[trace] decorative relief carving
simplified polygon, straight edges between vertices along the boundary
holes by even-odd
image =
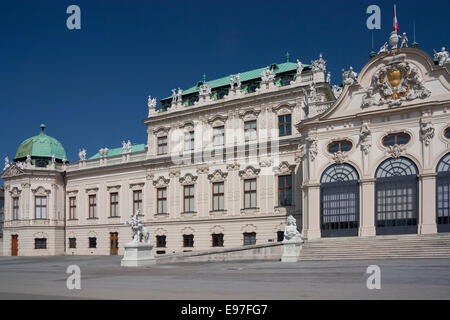
[[[276,113],[279,116],[289,114],[291,114],[294,108],[294,105],[284,104],[283,104],[276,106],[272,107],[272,111]]]
[[[318,153],[317,138],[307,137],[309,138],[306,138],[308,153],[309,156],[311,161],[314,161]]]
[[[10,164],[5,170],[2,175],[2,178],[7,178],[19,176],[24,174],[24,171],[21,169],[15,164]]]
[[[260,115],[261,109],[256,109],[250,108],[252,109],[244,110],[240,111],[238,115],[239,115],[239,119],[240,118],[244,121],[248,121],[257,120],[259,113]]]
[[[420,137],[421,139],[427,147],[429,145],[435,134],[435,129],[431,121],[426,121],[423,119],[421,119],[420,124]]]
[[[387,149],[386,153],[391,157],[394,158],[398,158],[403,155],[404,155],[406,148],[405,146],[396,144],[392,146],[388,146]]]
[[[153,186],[157,188],[168,187],[170,180],[171,179],[167,179],[162,176],[161,176],[156,179],[158,180],[153,181]]]
[[[86,188],[85,191],[88,194],[92,194],[96,193],[99,189],[98,187],[88,187],[90,188]]]
[[[238,163],[234,162],[234,163],[227,164],[227,171],[232,171],[239,170],[240,166]]]
[[[207,166],[201,166],[197,168],[197,174],[208,174],[209,172],[209,167]]]
[[[371,140],[371,131],[367,122],[363,122],[363,123],[360,130],[359,137],[359,144],[361,149],[363,153],[367,155],[370,151],[372,143]]]
[[[213,173],[208,175],[208,179],[212,182],[221,182],[225,181],[228,175],[228,173],[225,173],[223,172],[219,169],[218,169],[213,172]]]
[[[296,165],[288,165],[290,164],[286,161],[282,161],[279,166],[274,168],[274,171],[276,175],[285,175],[292,174],[296,171],[295,170]]]
[[[378,105],[388,104],[390,106],[399,106],[405,101],[413,100],[419,98],[424,99],[430,96],[430,91],[425,88],[423,80],[417,67],[412,64],[403,61],[405,57],[403,54],[395,58],[389,57],[388,65],[376,71],[372,78],[370,86],[363,97],[361,107],[363,108]]]
[[[134,182],[136,183],[131,183],[129,184],[129,188],[133,190],[140,189],[141,189],[145,186],[145,182]]]
[[[181,172],[178,170],[173,170],[169,172],[169,178],[176,178],[180,177]]]
[[[337,164],[341,164],[345,162],[347,158],[347,152],[343,152],[340,151],[333,153],[332,156],[333,161]]]
[[[32,193],[36,195],[40,195],[45,196],[49,195],[51,192],[51,190],[48,190],[41,186],[39,186],[39,187],[35,189],[31,189]]]
[[[257,227],[254,225],[252,224],[248,224],[241,228],[242,232],[249,233],[255,232],[257,231]]]
[[[210,229],[210,233],[213,234],[224,234],[224,228],[221,226],[217,225],[215,226]]]
[[[260,161],[260,167],[271,167],[273,164],[273,160],[270,158],[265,158]]]
[[[256,169],[252,166],[249,166],[244,170],[239,171],[239,176],[243,179],[249,179],[256,178],[259,174],[261,170],[262,169]]]
[[[193,175],[189,173],[179,179],[179,180],[182,185],[190,185],[195,184],[198,178],[197,176],[193,176]]]
[[[160,127],[155,130],[154,131],[154,135],[155,133],[156,137],[162,137],[167,136],[170,130],[170,127]]]

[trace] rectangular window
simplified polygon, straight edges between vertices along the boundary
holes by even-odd
[[[76,219],[76,197],[70,197],[69,200],[69,219]]]
[[[244,245],[255,245],[256,243],[256,233],[254,232],[250,233],[244,233]]]
[[[110,216],[113,217],[118,217],[119,213],[119,197],[118,193],[111,193],[110,196]]]
[[[167,214],[167,188],[163,187],[165,188],[158,188],[157,191],[157,214]]]
[[[217,211],[224,210],[224,182],[221,182],[217,183],[213,183],[213,211]]]
[[[76,238],[69,238],[69,248],[71,249],[75,249],[76,247]]]
[[[291,116],[290,114],[288,115],[283,115],[278,117],[279,121],[279,136],[287,136],[291,135]]]
[[[215,247],[223,247],[224,239],[223,241],[224,236],[221,232],[220,234],[212,234],[212,246]]]
[[[292,203],[292,177],[291,175],[287,175],[285,176],[279,176],[278,179],[278,194],[279,206],[290,206]]]
[[[19,218],[19,199],[20,198],[16,197],[12,199],[13,205],[13,220],[18,220]]]
[[[219,126],[221,127],[217,127],[213,128],[213,143],[214,147],[223,146],[224,146],[224,126]]]
[[[35,219],[46,219],[47,217],[47,198],[43,196],[36,196],[35,199]]]
[[[164,235],[160,235],[162,236],[156,236],[156,246],[159,248],[165,248],[166,246],[166,236]]]
[[[244,127],[245,142],[249,142],[256,141],[257,139],[257,127],[256,120],[252,121],[249,121],[245,122]]]
[[[136,190],[138,191],[133,191],[133,213],[135,213],[137,209],[139,211],[141,215],[143,211],[142,208],[142,197],[143,195],[142,190]]]
[[[97,238],[95,237],[89,237],[89,248],[96,248],[97,246]]]
[[[194,149],[194,131],[190,131],[190,132],[185,133],[185,145],[184,150],[187,151],[193,151]]]
[[[47,249],[47,239],[45,238],[35,238],[35,249]]]
[[[183,247],[194,247],[194,235],[190,234],[192,235],[183,235]]]
[[[257,203],[256,198],[256,179],[246,179],[248,180],[244,180],[244,208],[247,209],[252,208],[256,208]]]
[[[89,218],[96,218],[96,195],[89,195]]]
[[[191,213],[195,211],[194,204],[194,185],[188,185],[184,186],[184,212],[187,213]]]
[[[167,143],[167,136],[163,136],[165,137],[158,137],[158,155],[168,154],[167,153],[168,149],[167,148],[168,144]]]

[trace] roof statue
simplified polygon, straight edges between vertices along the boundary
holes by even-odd
[[[172,104],[175,104],[177,100],[177,98],[176,89],[172,89],[172,97],[171,95],[172,99]]]
[[[342,93],[343,88],[339,86],[335,85],[332,86],[332,91],[336,99],[340,98],[339,97]]]
[[[155,98],[150,97],[152,96],[148,96],[148,102],[149,116],[153,113],[157,112],[156,111],[157,99]]]
[[[401,38],[401,48],[407,48],[408,46],[408,39],[406,33],[407,32],[404,32]]]
[[[26,163],[27,165],[31,164],[31,156],[29,153],[26,158]]]
[[[445,50],[447,49],[444,47],[443,46],[440,52],[436,52],[436,50],[432,50],[435,52],[434,55],[435,59],[439,60],[438,61],[439,66],[442,66],[450,62],[449,57],[449,52]]]
[[[331,72],[328,72],[327,75],[326,82],[329,83],[331,82]]]
[[[52,153],[51,160],[51,161],[53,165],[56,161],[55,155],[53,154]]]
[[[388,42],[385,42],[385,43],[379,50],[378,54],[385,52],[389,51],[388,50]]]
[[[206,97],[210,95],[212,90],[210,85],[206,83],[203,83],[199,88],[199,95],[202,97]]]
[[[261,73],[261,79],[263,83],[269,83],[274,80],[275,76],[275,75],[274,71],[267,66],[265,70]]]
[[[310,85],[310,91],[309,98],[310,102],[314,103],[315,101],[316,103],[317,97],[317,92],[315,86],[314,82],[313,84],[312,82]]]
[[[236,86],[239,90],[241,87],[241,76],[239,72],[238,75],[236,77]]]
[[[296,71],[296,75],[299,76],[300,76],[303,70],[303,65],[299,59],[297,59]]]
[[[176,102],[181,103],[182,103],[182,98],[183,90],[179,88],[178,89],[177,95]]]
[[[81,161],[85,161],[86,159],[86,149],[81,149],[83,150],[80,150],[78,154],[80,162]]]
[[[4,162],[5,160],[5,165],[3,171],[7,169],[10,165],[9,158],[7,157],[5,157]]]
[[[319,59],[311,61],[311,65],[313,72],[318,72],[327,70],[326,69],[326,62],[323,58],[322,52],[321,54],[320,52]]]
[[[230,75],[230,85],[231,89],[233,89],[235,84],[235,82],[234,75]]]
[[[353,71],[353,67],[351,65],[349,71],[344,71],[346,70],[342,69],[342,81],[344,85],[351,85],[355,83],[357,79],[357,73]]]

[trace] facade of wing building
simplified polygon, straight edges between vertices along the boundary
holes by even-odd
[[[438,53],[435,60],[419,48],[393,48],[373,55],[358,75],[351,69],[343,73],[343,87],[330,86],[325,62],[321,56],[309,65],[289,61],[211,81],[202,80],[189,90],[172,90],[172,96],[161,100],[157,109],[155,99],[148,97],[149,116],[143,122],[147,129],[148,141],[142,145],[123,142],[121,147],[112,149],[104,148],[87,160],[85,150],[80,151],[78,162],[68,163],[63,145],[47,134],[42,124],[40,134],[24,141],[18,149],[13,163],[6,162],[2,175],[5,185],[5,206],[3,251],[5,255],[56,255],[60,254],[95,255],[123,254],[123,245],[131,240],[131,232],[126,223],[134,211],[139,210],[144,225],[150,230],[158,254],[211,249],[215,247],[235,247],[281,241],[287,215],[294,215],[304,239],[311,240],[327,237],[370,237],[389,234],[432,234],[450,231],[450,80],[448,60]]]

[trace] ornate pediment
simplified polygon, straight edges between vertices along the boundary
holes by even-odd
[[[25,172],[15,164],[11,164],[3,173],[1,176],[3,179],[8,178],[19,176],[24,174]]]
[[[154,187],[159,188],[164,187],[168,187],[170,180],[171,179],[167,179],[162,176],[161,175],[158,179],[153,182]]]
[[[196,183],[198,177],[191,175],[193,174],[187,173],[183,178],[182,176],[179,180],[182,185],[191,185]]]
[[[249,166],[244,170],[239,171],[239,176],[243,179],[247,179],[256,178],[259,174],[261,170],[262,169],[256,169],[252,166]]]
[[[227,178],[228,174],[223,172],[219,169],[217,170],[216,170],[211,174],[208,175],[208,179],[212,182],[221,182],[225,180]]]
[[[394,57],[389,57],[384,60],[388,64],[376,71],[372,77],[370,85],[362,99],[361,107],[364,108],[376,105],[400,106],[403,102],[418,99],[424,99],[430,96],[430,91],[425,88],[423,80],[418,68],[413,64],[404,61],[406,55],[399,55]]]
[[[282,161],[279,166],[275,168],[274,169],[276,175],[285,175],[292,174],[296,171],[295,170],[296,165],[288,165],[290,164],[286,161]]]

